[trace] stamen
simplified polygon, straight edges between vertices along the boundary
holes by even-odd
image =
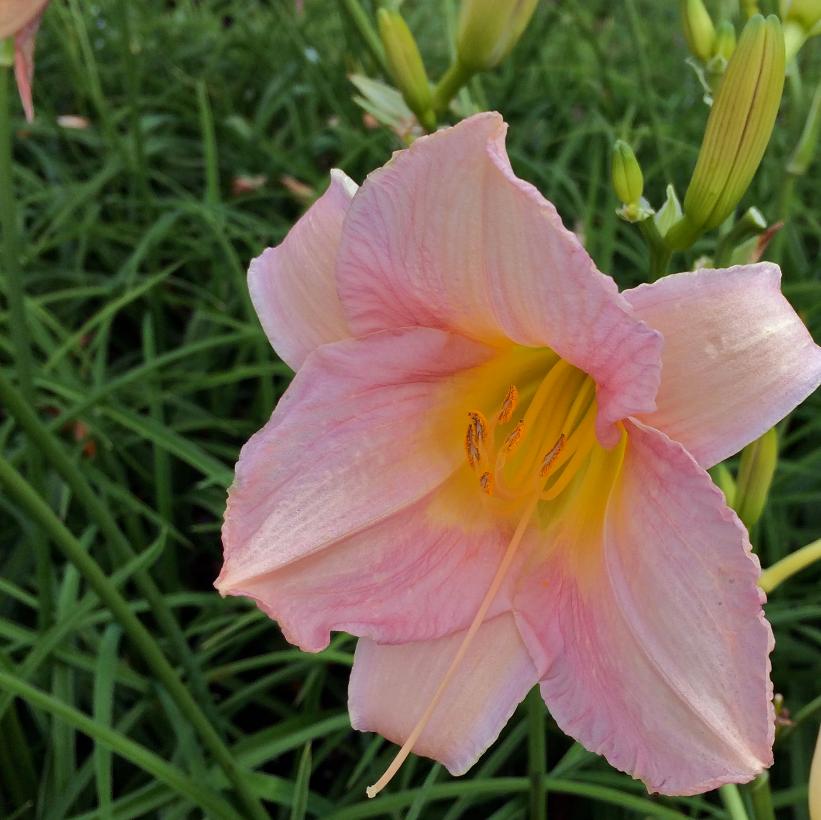
[[[374,785],[368,787],[365,792],[369,798],[375,797],[393,778],[411,751],[424,730],[459,665],[462,661],[500,588],[525,533],[529,522],[538,502],[538,496],[534,496],[527,506],[505,551],[495,575],[448,669],[419,720],[385,772]]]
[[[524,426],[524,420],[520,420],[516,425],[512,432],[509,434],[504,443],[503,448],[505,452],[510,453],[518,446],[522,438]]]
[[[493,476],[490,472],[486,471],[480,477],[479,481],[481,489],[489,496],[493,496],[494,484]]]
[[[472,424],[468,426],[465,439],[465,450],[468,462],[471,468],[476,470],[481,462],[481,451],[475,439],[475,431]]]
[[[508,389],[497,417],[498,423],[503,424],[507,423],[512,417],[514,411],[518,403],[519,393],[516,385],[511,385]]]
[[[471,422],[470,427],[473,431],[475,440],[480,444],[484,444],[487,437],[488,424],[484,416],[478,411],[471,411],[467,413]]]
[[[546,478],[551,468],[564,446],[566,438],[564,433],[561,433],[557,441],[544,457],[542,465],[540,469],[540,478]]]

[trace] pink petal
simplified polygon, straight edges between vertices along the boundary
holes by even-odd
[[[351,336],[338,296],[334,276],[335,261],[345,215],[356,189],[355,183],[339,170],[333,169],[329,188],[308,210],[291,230],[279,246],[268,249],[252,261],[248,273],[248,284],[251,298],[265,332],[280,358],[294,369],[298,369],[308,354],[322,344]]]
[[[625,293],[637,315],[664,335],[662,380],[657,399],[657,411],[640,415],[644,422],[657,428],[683,444],[702,466],[709,467],[734,453],[778,422],[817,388],[821,380],[821,349],[815,344],[801,320],[779,290],[780,272],[775,264],[764,263],[721,270],[703,270],[669,276]]]
[[[416,325],[445,328],[487,341],[511,339],[527,346],[549,346],[561,356],[591,375],[598,383],[600,414],[599,434],[612,444],[617,436],[609,424],[630,414],[653,409],[660,371],[660,336],[635,319],[612,279],[598,272],[576,237],[564,228],[555,209],[534,187],[513,175],[504,147],[505,124],[498,114],[480,114],[453,127],[420,139],[366,179],[347,215],[337,262],[338,289],[353,333],[358,335],[383,329]]]
[[[389,332],[323,345],[308,357],[267,425],[247,442],[241,453],[229,498],[223,530],[225,564],[216,585],[224,593],[242,594],[252,580],[305,557],[407,508],[437,488],[464,460],[460,432],[443,440],[442,421],[450,419],[463,400],[456,374],[485,362],[491,353],[484,345],[436,330],[420,328]]]
[[[520,638],[512,616],[505,613],[482,624],[455,675],[414,748],[413,752],[441,761],[454,776],[464,774],[496,739],[520,702],[537,681],[536,671]],[[381,645],[367,639],[359,640],[349,687],[349,708],[352,726],[360,731],[375,731],[398,744],[403,743],[426,708],[458,649],[464,634],[460,632],[437,640],[397,645]]]
[[[628,421],[629,440],[621,476],[610,498],[601,543],[566,544],[554,552],[513,601],[520,628],[539,670],[543,696],[560,727],[590,749],[604,755],[612,765],[643,780],[649,790],[669,794],[696,794],[729,782],[746,782],[771,763],[774,728],[768,655],[773,645],[771,630],[762,613],[758,562],[751,554],[747,533],[709,478],[682,446],[655,430]]]
[[[328,645],[331,631],[343,631],[387,643],[401,643],[441,637],[469,626],[497,569],[511,532],[492,521],[483,527],[471,527],[470,532],[455,519],[445,524],[435,515],[438,491],[379,522],[285,566],[248,578],[230,591],[253,598],[270,617],[277,621],[287,640],[307,651],[319,651]],[[491,615],[510,608],[509,582],[494,600]]]
[[[32,85],[34,73],[34,52],[36,35],[40,25],[43,11],[40,11],[25,24],[15,35],[15,73],[19,94],[24,110],[27,121],[31,122],[34,118],[34,113],[32,97]]]

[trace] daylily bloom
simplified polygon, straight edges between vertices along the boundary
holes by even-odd
[[[745,530],[705,471],[762,434],[812,392],[821,380],[821,352],[779,289],[779,268],[769,263],[673,275],[620,294],[537,190],[514,175],[505,152],[503,120],[490,112],[418,140],[357,187],[342,172],[281,243],[251,262],[248,285],[261,322],[276,352],[298,372],[270,420],[242,449],[222,529],[226,561],[216,584],[221,593],[252,597],[293,643],[312,653],[327,647],[331,629],[359,636],[348,697],[352,724],[404,745],[370,795],[382,788],[409,751],[441,760],[454,775],[465,772],[494,740],[527,692],[536,684],[562,730],[660,793],[691,794],[750,777],[771,764],[774,723],[769,657],[773,641],[756,582],[760,571]]]
[[[32,84],[34,71],[34,44],[42,15],[49,0],[4,0],[0,5],[0,40],[13,36],[14,42],[15,74],[19,93],[26,117],[29,122],[33,120]]]

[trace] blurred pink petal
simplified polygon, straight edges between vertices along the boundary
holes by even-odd
[[[526,580],[514,604],[522,633],[539,671],[544,699],[561,728],[591,750],[603,754],[612,765],[643,780],[650,791],[668,794],[696,794],[729,782],[746,782],[771,763],[774,723],[768,654],[772,646],[772,634],[761,607],[763,595],[755,585],[760,571],[744,528],[724,502],[723,496],[683,447],[654,429],[628,422],[628,443],[620,481],[614,486],[602,531],[577,542],[550,549],[545,563]]]
[[[344,629],[361,638],[350,694],[353,723],[382,732],[403,747],[369,794],[383,789],[411,750],[428,754],[463,772],[491,741],[537,674],[552,714],[568,732],[659,792],[685,794],[751,778],[771,761],[773,721],[768,655],[772,645],[746,533],[687,446],[704,465],[734,451],[790,411],[820,380],[819,351],[780,292],[774,266],[676,275],[620,296],[538,191],[514,177],[503,148],[504,123],[487,113],[420,140],[367,179],[356,193],[337,179],[281,244],[254,262],[248,280],[262,324],[276,348],[299,372],[270,421],[242,450],[222,529],[226,563],[216,585],[223,594],[247,594],[282,625],[288,639],[312,651],[327,646],[330,630]]]
[[[248,285],[253,303],[268,338],[281,359],[295,369],[299,368],[308,354],[321,344],[351,336],[338,296],[334,274],[335,257],[345,215],[357,185],[340,171],[334,170],[329,188],[309,209],[279,246],[269,249],[252,261],[248,274]]]
[[[416,140],[409,150],[396,153],[390,163],[368,176],[350,209],[339,250],[337,273],[340,294],[354,335],[387,328],[414,325],[440,327],[485,340],[511,340],[523,345],[548,347],[596,379],[601,415],[598,433],[611,444],[615,441],[611,423],[632,413],[652,411],[659,380],[660,335],[636,319],[611,278],[599,272],[575,236],[564,227],[554,207],[534,187],[514,176],[504,148],[505,124],[498,114],[479,114],[451,128]]]
[[[484,621],[446,696],[441,702],[414,748],[417,753],[440,760],[454,776],[465,773],[495,740],[521,700],[538,681],[536,670],[520,638],[512,616],[508,613]],[[359,639],[349,689],[349,708],[353,727],[363,731],[374,731],[399,744],[411,731],[416,714],[424,708],[445,673],[463,635],[458,632],[437,640],[416,642],[399,645],[380,645],[366,638]]]
[[[34,118],[34,113],[32,95],[32,87],[34,72],[34,50],[36,34],[40,23],[40,15],[24,27],[15,37],[15,74],[19,93],[27,121],[32,122]]]
[[[638,416],[646,423],[654,426],[681,442],[706,469],[735,453],[769,429],[815,390],[821,380],[821,353],[798,316],[780,292],[780,269],[770,262],[721,270],[703,270],[673,275],[624,293],[639,317],[664,334],[662,380],[657,399],[657,411]]]

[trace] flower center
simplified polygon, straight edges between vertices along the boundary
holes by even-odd
[[[558,497],[584,465],[597,443],[595,432],[596,407],[594,383],[588,376],[561,359],[557,359],[539,381],[534,381],[521,391],[515,384],[509,387],[489,421],[479,409],[469,410],[464,446],[468,466],[475,474],[479,488],[487,495],[503,502],[514,502],[538,495],[539,501],[548,501]]]

